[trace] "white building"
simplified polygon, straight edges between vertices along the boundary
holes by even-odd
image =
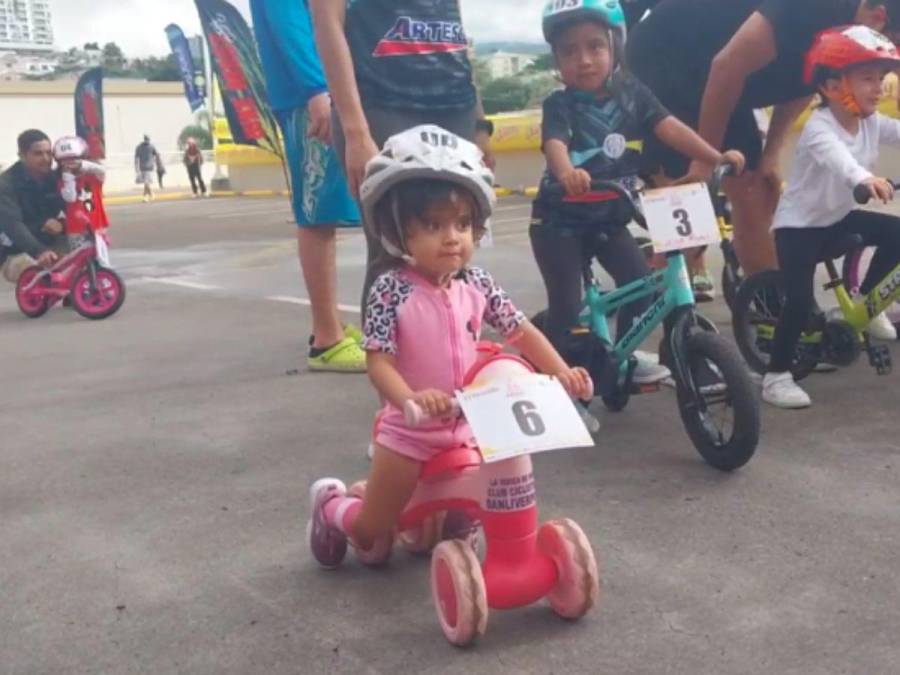
[[[493,79],[515,76],[536,60],[536,55],[519,54],[497,51],[483,58]]]
[[[0,0],[0,49],[9,49],[21,51],[52,51],[54,42],[53,37],[49,0]]]
[[[58,60],[52,57],[18,54],[14,52],[0,52],[0,80],[16,80],[31,76],[45,76],[54,73],[59,66]]]
[[[106,183],[109,193],[134,188],[134,148],[148,133],[168,168],[165,185],[173,188],[188,185],[187,174],[181,162],[182,155],[177,146],[178,136],[185,126],[195,122],[184,97],[183,86],[180,82],[149,82],[130,80],[107,79],[104,83],[104,112],[107,158],[104,163],[108,170]],[[39,128],[54,139],[75,133],[73,107],[75,79],[68,80],[0,82],[0,165],[8,166],[17,160],[16,136],[27,128]],[[204,177],[211,177],[215,165],[211,161],[204,164]]]

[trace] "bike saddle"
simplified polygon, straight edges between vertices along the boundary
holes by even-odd
[[[819,262],[823,262],[840,258],[850,253],[863,245],[864,241],[861,235],[857,234],[849,234],[828,243],[821,251],[819,257]]]
[[[469,447],[461,447],[442,452],[432,459],[425,463],[421,470],[419,480],[428,482],[446,479],[453,473],[480,466],[483,461],[481,454],[477,449]]]

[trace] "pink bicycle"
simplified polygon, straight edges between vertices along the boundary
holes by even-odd
[[[525,606],[547,597],[551,608],[562,617],[573,621],[588,613],[599,597],[599,574],[594,552],[582,529],[571,519],[551,520],[539,526],[531,458],[523,455],[493,463],[484,463],[480,451],[472,447],[462,447],[444,452],[423,465],[418,486],[401,517],[396,536],[410,552],[421,553],[434,547],[431,564],[432,594],[441,627],[450,643],[465,647],[485,632],[489,609],[508,609]],[[479,347],[484,357],[471,369],[465,380],[467,387],[534,371],[528,363],[519,357],[501,352],[499,344],[489,348]],[[484,562],[480,561],[468,540],[450,539],[436,543],[441,536],[443,515],[448,512],[461,512],[482,525],[485,543]],[[409,425],[421,424],[426,419],[421,410],[411,401],[405,411]],[[361,497],[365,491],[364,480],[352,485],[350,493]],[[383,564],[390,556],[390,546],[380,560],[365,559],[366,564]]]
[[[81,315],[89,319],[103,319],[115,313],[122,305],[125,299],[125,284],[119,275],[109,267],[108,249],[104,233],[92,232],[88,242],[66,255],[49,268],[36,265],[27,268],[19,278],[16,288],[16,297],[19,308],[27,317],[36,318],[42,316],[55,304],[69,297],[74,309]]]

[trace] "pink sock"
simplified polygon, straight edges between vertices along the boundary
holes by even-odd
[[[344,533],[349,535],[349,530],[353,522],[356,518],[361,507],[362,500],[356,497],[335,497],[326,502],[323,506],[323,510],[328,523],[336,527]]]

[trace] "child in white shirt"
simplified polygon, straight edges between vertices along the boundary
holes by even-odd
[[[874,198],[887,202],[894,196],[891,182],[872,174],[881,142],[900,146],[900,122],[877,113],[884,75],[900,66],[900,57],[889,39],[862,25],[829,30],[821,33],[807,55],[806,80],[817,87],[823,104],[812,114],[800,137],[786,190],[779,203],[773,222],[779,265],[785,280],[786,298],[775,335],[769,370],[763,381],[762,399],[778,407],[799,408],[810,406],[810,397],[794,382],[790,369],[793,353],[814,306],[814,273],[822,251],[828,244],[852,234],[862,235],[867,245],[878,247],[860,290],[865,295],[900,262],[900,217],[858,209],[853,196],[854,187],[866,185]],[[878,315],[869,328],[880,337],[897,339],[896,332],[883,315]]]

